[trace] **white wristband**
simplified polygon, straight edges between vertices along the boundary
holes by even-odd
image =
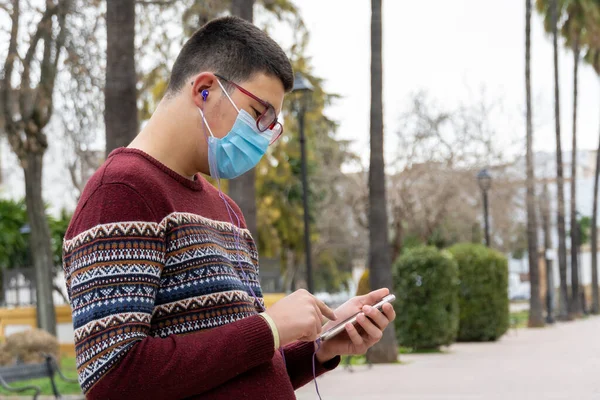
[[[280,339],[277,327],[273,320],[272,319],[266,312],[263,312],[259,314],[259,315],[264,318],[270,327],[273,335],[274,341],[274,346],[276,350],[279,349],[280,345]]]

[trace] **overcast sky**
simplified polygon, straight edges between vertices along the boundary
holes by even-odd
[[[394,140],[398,127],[399,114],[406,109],[410,94],[424,89],[443,106],[452,107],[460,102],[473,103],[484,86],[488,101],[502,101],[503,107],[500,116],[495,119],[498,144],[505,146],[525,136],[524,110],[525,94],[524,74],[525,22],[525,2],[521,0],[488,1],[474,0],[399,1],[383,0],[383,15],[384,112],[387,160],[396,150]],[[326,90],[343,96],[326,114],[340,122],[339,137],[355,140],[354,150],[362,154],[363,162],[368,164],[370,43],[370,0],[303,0],[297,2],[311,36],[308,50],[316,75],[324,78]],[[540,16],[534,13],[532,28],[532,79],[534,100],[535,150],[555,150],[553,86],[553,54],[551,38],[544,33]],[[592,68],[582,63],[579,76],[578,147],[582,149],[597,149],[600,123],[600,85]],[[559,59],[563,150],[571,150],[573,70],[573,55],[562,47]],[[522,145],[511,151],[524,151],[524,141]]]
[[[390,161],[398,150],[394,140],[398,127],[399,115],[407,109],[407,102],[413,92],[425,90],[443,106],[450,107],[460,103],[473,103],[478,97],[479,88],[485,87],[488,101],[502,101],[504,106],[499,115],[494,116],[494,127],[497,132],[496,142],[514,154],[524,152],[525,125],[524,120],[524,73],[524,0],[483,1],[479,0],[429,0],[417,1],[383,0],[384,108],[386,143],[386,160]],[[308,50],[316,76],[324,77],[326,90],[343,96],[325,112],[340,123],[339,137],[355,140],[353,149],[362,156],[363,164],[368,165],[369,150],[370,54],[370,0],[297,0],[298,5],[311,36]],[[535,150],[554,151],[553,88],[552,44],[549,36],[544,33],[540,17],[534,13],[532,32],[532,74],[534,98]],[[593,69],[581,63],[579,79],[579,149],[597,148],[600,123],[600,86]],[[571,134],[573,59],[571,52],[560,48],[561,110],[563,149],[571,149]],[[276,29],[270,32],[283,45],[289,45],[290,33]],[[54,182],[58,177],[48,176],[48,172],[65,175],[59,165],[52,165],[46,172],[45,178]],[[60,154],[60,149],[51,149],[49,153]],[[23,179],[18,170],[13,179]],[[7,154],[9,166],[15,158]],[[508,147],[518,139],[517,147]]]

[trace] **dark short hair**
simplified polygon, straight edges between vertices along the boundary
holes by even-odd
[[[293,71],[290,61],[280,46],[263,31],[251,23],[238,17],[230,16],[212,20],[195,32],[185,44],[179,54],[173,66],[167,91],[167,95],[173,95],[179,92],[188,82],[191,77],[203,71],[209,71],[217,73],[234,82],[242,82],[252,78],[256,73],[262,73],[277,78],[281,81],[286,92],[290,91],[293,86]]]

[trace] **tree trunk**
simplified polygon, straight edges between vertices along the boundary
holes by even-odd
[[[557,12],[557,0],[551,0],[551,4],[554,57],[554,77],[555,115],[556,145],[557,177],[557,218],[558,240],[558,255],[560,279],[560,298],[559,317],[567,320],[570,300],[569,300],[567,282],[567,267],[566,244],[565,219],[564,186],[560,124],[560,108],[559,85],[558,51]]]
[[[571,314],[575,316],[581,315],[582,311],[582,306],[579,294],[579,279],[578,256],[578,248],[579,246],[578,233],[576,198],[577,168],[577,108],[578,86],[579,44],[579,37],[576,35],[573,41],[574,67],[573,106],[573,123],[572,150],[571,175],[571,180],[570,191],[571,195],[570,214],[570,234],[571,244],[570,248],[571,258]]]
[[[530,66],[531,59],[530,55],[531,45],[530,37],[531,25],[531,0],[526,0],[526,58],[525,66],[526,94],[526,170],[527,192],[526,196],[527,214],[527,227],[529,266],[530,284],[530,309],[528,325],[531,327],[539,327],[544,325],[543,310],[540,293],[538,254],[538,246],[537,223],[535,202],[535,181],[534,164],[532,116]]]
[[[229,195],[239,206],[244,216],[247,226],[255,240],[257,248],[258,246],[257,207],[256,202],[256,190],[255,186],[256,174],[256,170],[252,169],[243,175],[235,179],[229,180]],[[253,22],[253,7],[256,0],[231,0],[231,14],[238,16],[250,22]]]
[[[388,221],[385,185],[385,169],[383,149],[383,119],[382,84],[382,0],[372,0],[371,39],[371,97],[370,120],[370,159],[369,182],[369,250],[370,285],[372,289],[387,287],[392,291],[392,276],[388,234]],[[385,331],[382,340],[372,348],[368,355],[369,361],[375,363],[383,363],[396,362],[398,357],[394,326],[391,323]]]
[[[3,181],[3,169],[2,150],[2,141],[0,138],[0,186],[2,185]],[[3,125],[4,127],[4,121],[3,123],[2,118],[0,115],[0,130],[1,132]],[[1,111],[0,114],[1,116]]]
[[[137,78],[135,70],[134,48],[135,26],[135,0],[107,0],[107,11],[106,15],[107,31],[107,55],[105,99],[106,157],[116,148],[127,146],[134,139],[138,132],[137,89],[136,90]]]
[[[30,244],[35,272],[36,288],[37,326],[55,336],[56,336],[56,319],[52,294],[53,290],[53,267],[50,232],[45,212],[45,206],[42,195],[42,172],[43,152],[29,152],[22,161],[24,171],[28,220],[31,228]]]
[[[25,192],[28,220],[31,229],[30,248],[35,273],[37,312],[37,326],[56,336],[56,321],[52,293],[52,283],[54,276],[50,234],[42,193],[42,175],[43,157],[48,145],[48,139],[43,130],[52,116],[54,86],[61,54],[66,38],[66,19],[72,5],[70,0],[47,1],[36,29],[30,20],[28,26],[24,26],[30,33],[31,40],[24,57],[20,57],[17,51],[19,32],[20,1],[14,0],[11,15],[12,24],[3,72],[4,78],[0,83],[0,102],[4,103],[3,111],[4,123],[0,128],[5,132],[12,150],[17,156],[24,172]],[[10,79],[16,77],[13,73],[14,63],[16,59],[20,60],[19,76],[20,80],[14,89]],[[45,44],[39,49],[40,39]],[[38,82],[37,86],[32,87],[31,82]],[[35,93],[34,99],[31,98],[31,92]]]
[[[391,262],[395,262],[402,252],[403,242],[404,238],[404,234],[402,220],[402,215],[401,208],[399,207],[395,210],[393,218],[394,232],[395,234],[391,248],[392,255]]]
[[[256,170],[252,169],[243,175],[228,182],[228,194],[236,203],[240,208],[245,219],[247,228],[249,229],[258,247],[258,237],[257,216],[256,191],[255,184]]]
[[[256,0],[231,0],[231,6],[230,8],[231,14],[237,16],[246,20],[253,23],[253,7]]]
[[[600,301],[598,281],[597,249],[598,237],[597,239],[598,211],[598,196],[599,186],[600,164],[600,138],[596,158],[596,166],[594,182],[593,207],[591,229],[591,245],[592,267],[592,314],[600,314]]]

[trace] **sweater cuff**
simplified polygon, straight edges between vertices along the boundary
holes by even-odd
[[[263,358],[266,353],[271,355],[267,358],[272,358],[275,349],[274,344],[275,344],[271,329],[266,319],[258,315],[256,315],[244,319],[240,321],[239,329],[242,330],[244,341],[248,343],[247,350],[252,359],[253,357]]]
[[[322,363],[318,361],[315,354],[315,375],[319,376],[326,372],[327,372],[336,368],[340,362],[341,358],[339,355],[334,357],[326,362]],[[309,359],[312,367],[312,362],[313,354],[316,350],[316,346],[314,342],[307,342],[297,347],[298,355],[299,359]]]
[[[279,349],[280,345],[280,338],[278,330],[276,325],[272,318],[265,312],[263,312],[259,314],[259,315],[264,318],[267,323],[269,324],[274,340],[274,347],[276,350]]]
[[[315,351],[315,342],[296,342],[283,348],[285,355],[287,370],[293,386],[295,390],[310,382],[313,378],[321,375],[326,372],[336,368],[340,361],[339,355],[324,363],[320,363],[315,356],[315,373],[313,376],[313,354]]]

